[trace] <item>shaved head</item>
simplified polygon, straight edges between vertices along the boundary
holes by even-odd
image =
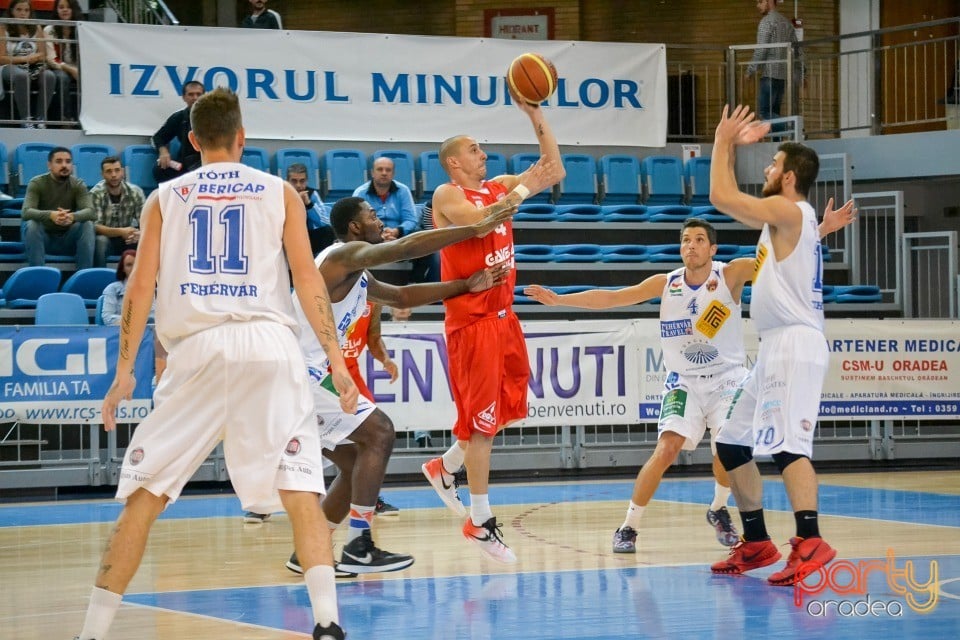
[[[459,135],[447,139],[442,143],[439,152],[439,159],[441,166],[448,170],[447,162],[449,158],[455,156],[460,152],[463,145],[472,141],[472,137],[465,135]]]

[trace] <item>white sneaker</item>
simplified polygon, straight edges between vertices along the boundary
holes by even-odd
[[[493,560],[506,564],[512,564],[517,562],[516,554],[501,540],[501,532],[495,517],[492,517],[479,527],[473,523],[472,518],[467,518],[462,531],[465,538],[475,543],[486,556]]]
[[[455,476],[446,472],[442,463],[442,458],[438,457],[430,460],[421,466],[423,474],[433,487],[444,504],[460,517],[465,516],[467,512],[457,492],[458,484]],[[445,478],[450,478],[449,484]]]

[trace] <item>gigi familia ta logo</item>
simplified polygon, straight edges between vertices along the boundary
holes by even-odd
[[[801,564],[797,571],[797,576],[803,578],[794,585],[794,603],[799,608],[805,608],[810,615],[824,617],[831,613],[844,617],[902,617],[904,610],[903,601],[913,611],[923,614],[932,612],[939,602],[939,568],[936,560],[930,561],[926,582],[920,582],[917,578],[914,562],[908,559],[899,567],[893,549],[888,549],[886,559],[862,560],[856,563],[848,560],[839,560],[824,566]],[[888,600],[872,598],[868,588],[872,574],[884,575],[885,585],[878,577],[874,579],[873,586],[885,592],[890,591],[898,597]],[[852,597],[848,599],[813,599],[805,600],[805,596],[817,596],[825,592]]]

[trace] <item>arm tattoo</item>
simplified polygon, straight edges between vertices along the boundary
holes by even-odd
[[[132,313],[132,305],[127,305],[125,312],[121,320],[120,341],[119,347],[121,356],[123,359],[128,360],[130,356],[130,340]]]
[[[542,123],[537,125],[537,135],[538,137],[542,137],[544,135],[544,131]]]

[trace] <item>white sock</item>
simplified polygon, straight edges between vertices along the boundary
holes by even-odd
[[[463,465],[465,457],[465,450],[460,446],[459,442],[454,442],[453,446],[441,456],[443,469],[449,474],[455,474]]]
[[[723,507],[727,506],[731,491],[731,487],[724,487],[718,483],[715,483],[715,488],[714,497],[709,509],[713,511],[716,511]]]
[[[489,503],[489,498],[488,494],[477,495],[470,493],[470,509],[472,522],[479,527],[493,516]]]
[[[375,506],[367,506],[352,504],[351,502],[350,509],[350,521],[345,544],[361,536],[364,530],[370,530],[372,527],[372,522],[375,511]]]
[[[621,527],[621,529],[625,527],[630,527],[634,529],[638,529],[640,524],[640,520],[645,509],[645,506],[641,506],[637,505],[631,501],[628,508],[625,519]]]
[[[340,523],[327,520],[327,526],[331,533],[333,532],[339,527]]]
[[[122,595],[100,588],[94,587],[91,592],[90,600],[84,624],[78,638],[82,640],[91,640],[95,638],[105,638],[121,602]]]
[[[339,624],[334,570],[332,566],[324,565],[316,565],[305,572],[304,577],[312,607],[315,623],[325,627],[332,622]]]

